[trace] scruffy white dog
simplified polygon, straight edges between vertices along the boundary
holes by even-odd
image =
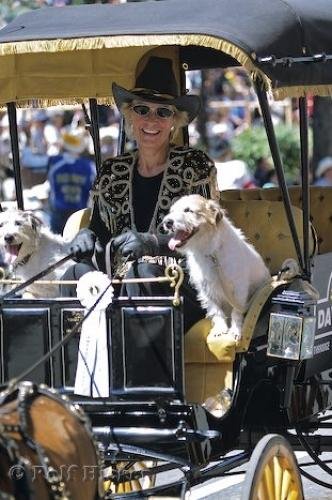
[[[6,261],[9,267],[10,275],[18,279],[25,281],[40,272],[67,255],[66,248],[66,244],[62,236],[53,234],[33,212],[11,209],[0,213],[0,244],[3,249]],[[59,296],[59,285],[53,284],[31,284],[22,295],[26,297],[47,298]],[[60,279],[66,269],[74,261],[68,261],[60,267],[45,276],[43,279],[48,281]]]
[[[173,234],[169,244],[170,248],[186,255],[191,280],[198,292],[198,297],[202,305],[207,311],[207,315],[212,321],[212,334],[231,333],[236,340],[240,340],[244,313],[246,312],[250,298],[257,289],[270,278],[270,274],[262,258],[257,252],[252,245],[247,242],[241,231],[233,225],[217,202],[212,200],[207,200],[199,195],[189,195],[181,198],[172,205],[169,213],[164,219],[163,224],[165,229]],[[231,324],[227,325],[227,314],[231,311]]]

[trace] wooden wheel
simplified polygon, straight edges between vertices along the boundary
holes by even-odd
[[[260,440],[256,446],[249,462],[242,491],[242,500],[304,500],[303,494],[302,482],[295,455],[289,443],[283,436],[275,434],[269,434]]]
[[[139,461],[135,462],[119,462],[112,466],[107,468],[106,475],[108,474],[126,473],[141,472],[136,479],[115,483],[109,480],[104,480],[104,488],[105,492],[110,492],[119,494],[122,493],[128,493],[136,491],[140,491],[154,487],[156,476],[154,475],[144,475],[144,471],[156,465],[156,462],[152,461]]]

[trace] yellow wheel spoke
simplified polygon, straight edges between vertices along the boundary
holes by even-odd
[[[288,494],[290,490],[291,482],[291,474],[289,470],[285,469],[284,470],[282,481],[281,498],[282,499],[286,499],[288,498]]]
[[[298,491],[294,490],[290,491],[290,492],[287,497],[287,500],[299,500],[299,495]]]
[[[104,486],[104,491],[106,492],[110,490],[111,488],[111,484],[112,484],[110,480],[106,480],[106,482],[105,480],[103,484]]]
[[[268,496],[266,500],[275,500],[274,491],[274,482],[273,473],[269,464],[267,464],[264,469],[264,479]]]
[[[153,486],[153,482],[149,476],[143,476],[141,479],[141,483],[144,489],[145,489],[149,488]]]
[[[127,483],[129,488],[131,488],[126,491],[140,491],[142,489],[141,486],[140,482],[137,480],[133,480],[129,483]]]
[[[125,493],[125,487],[124,483],[120,483],[117,487],[116,489],[116,493]]]
[[[265,500],[269,497],[267,497],[268,493],[267,492],[265,483],[263,479],[259,482],[257,494],[257,500]]]
[[[281,493],[282,479],[283,473],[282,468],[280,464],[279,459],[276,455],[274,458],[273,456],[273,462],[274,482],[274,491],[275,499],[277,500],[281,500],[282,498]]]
[[[111,480],[107,479],[104,482],[104,492],[111,491],[120,494],[129,493],[135,491],[141,491],[153,487],[155,483],[155,475],[144,475],[143,471],[154,466],[157,463],[153,461],[142,461],[134,463],[119,462],[111,467],[105,469],[105,475],[112,473],[118,476],[123,473],[125,479],[128,471],[128,480],[121,482],[118,484],[114,484]],[[137,479],[130,479],[130,473],[135,472],[143,472],[139,474]]]

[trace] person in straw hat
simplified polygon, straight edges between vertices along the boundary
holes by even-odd
[[[121,265],[115,266],[115,273],[119,272],[124,261],[131,261],[130,270],[126,265],[127,277],[160,276],[164,274],[164,266],[178,256],[168,248],[169,236],[163,233],[162,221],[173,201],[184,195],[196,193],[208,198],[217,198],[216,170],[213,161],[202,151],[188,147],[175,146],[173,142],[178,131],[196,117],[200,109],[200,98],[194,95],[183,95],[179,93],[171,58],[150,56],[136,80],[135,89],[128,90],[113,82],[112,89],[115,102],[124,119],[127,136],[136,143],[136,150],[109,159],[104,162],[93,189],[94,205],[90,228],[81,231],[73,241],[70,248],[79,257],[95,249],[95,241],[100,242],[102,251],[94,255],[95,266],[110,275],[114,273],[114,258]],[[131,284],[120,291],[130,296],[151,295],[169,295],[169,285],[151,284]],[[196,300],[196,294],[187,283],[183,289],[185,297],[184,307],[191,308],[188,317],[192,322],[204,316]],[[74,276],[87,271],[90,264],[81,264],[80,271],[75,267]]]
[[[332,186],[332,156],[326,156],[319,161],[316,172],[315,173],[316,178],[315,185],[318,186]]]
[[[88,158],[84,154],[87,148],[87,139],[85,129],[74,129],[72,130],[64,130],[61,135],[60,141],[62,152],[49,158],[48,177],[50,188],[49,211],[50,209],[50,225],[53,232],[61,234],[68,217],[73,213],[88,206],[90,191],[96,176],[96,171],[94,163]]]

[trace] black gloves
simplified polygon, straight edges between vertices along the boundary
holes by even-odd
[[[94,252],[96,241],[96,236],[94,232],[87,228],[83,228],[85,229],[81,229],[71,242],[68,245],[68,251],[73,254],[73,258],[78,261],[85,258],[91,258]]]
[[[154,256],[159,255],[159,244],[156,235],[149,233],[145,233],[133,231],[130,230],[114,238],[111,243],[111,248],[112,252],[118,253],[124,257],[128,257],[132,260],[140,259],[139,258],[146,255],[150,256]]]
[[[169,235],[158,235],[158,237],[154,234],[146,232],[139,232],[130,230],[111,239],[111,252],[132,260],[136,260],[144,256],[155,256],[159,255],[176,256],[177,254],[168,248]],[[94,252],[101,255],[104,254],[104,250],[96,235],[92,230],[86,228],[80,230],[76,236],[68,245],[68,253],[73,253],[73,259],[79,261],[85,258],[89,259],[93,256]]]

